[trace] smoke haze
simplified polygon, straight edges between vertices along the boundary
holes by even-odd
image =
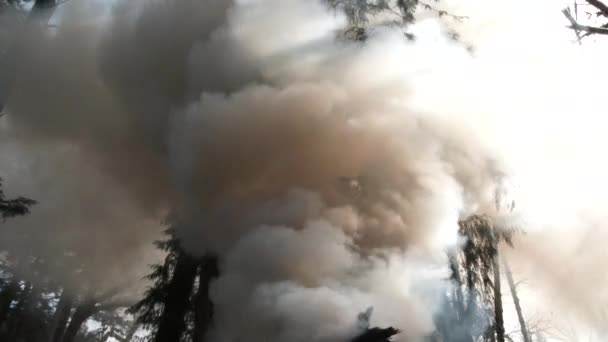
[[[354,335],[357,314],[373,305],[372,324],[403,328],[399,341],[417,341],[434,331],[432,316],[440,306],[439,295],[448,285],[444,250],[459,243],[457,220],[474,212],[497,216],[494,197],[497,187],[514,194],[518,209],[507,218],[529,232],[516,240],[516,249],[505,251],[518,276],[528,279],[540,310],[571,310],[579,327],[600,332],[606,324],[597,313],[606,302],[606,278],[601,273],[606,232],[603,200],[608,186],[602,148],[607,143],[602,122],[602,93],[592,85],[607,72],[596,68],[604,51],[600,44],[582,48],[571,44],[561,28],[559,5],[539,0],[522,12],[516,5],[459,0],[445,1],[446,10],[470,17],[461,23],[423,19],[411,28],[419,39],[409,43],[398,29],[378,28],[365,44],[337,39],[347,19],[318,1],[300,0],[119,1],[110,5],[73,0],[59,10],[57,30],[32,29],[25,37],[7,115],[0,120],[0,171],[9,191],[39,200],[31,215],[4,223],[0,240],[5,250],[26,255],[31,250],[63,264],[68,250],[93,271],[86,279],[106,288],[122,281],[137,281],[156,254],[149,248],[160,231],[159,221],[169,212],[177,212],[181,222],[177,229],[188,251],[195,254],[213,252],[222,255],[221,276],[212,286],[212,298],[217,307],[213,341],[340,341]],[[56,277],[74,287],[79,280],[57,268]],[[461,32],[460,43],[446,37],[446,24]]]

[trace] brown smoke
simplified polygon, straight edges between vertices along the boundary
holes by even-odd
[[[223,256],[222,275],[212,289],[217,308],[216,341],[233,341],[243,336],[259,341],[336,341],[353,333],[356,314],[371,305],[376,307],[375,323],[408,327],[400,341],[415,341],[433,330],[431,316],[437,305],[435,295],[443,286],[442,251],[457,242],[457,218],[473,212],[493,213],[495,186],[508,171],[496,142],[500,129],[483,130],[489,120],[478,112],[497,108],[484,102],[464,115],[471,102],[453,100],[447,89],[455,74],[419,76],[434,65],[423,43],[407,43],[398,31],[379,28],[365,45],[335,39],[346,20],[317,1],[294,0],[132,1],[118,1],[110,15],[94,15],[97,7],[73,1],[61,11],[56,31],[31,31],[21,53],[17,82],[1,127],[2,172],[12,190],[37,199],[41,203],[30,216],[6,224],[2,241],[15,241],[15,251],[35,250],[52,259],[72,250],[95,269],[90,279],[108,286],[130,270],[139,275],[162,216],[175,209],[183,223],[177,230],[191,253],[217,252]],[[464,47],[441,37],[440,50],[456,56],[451,66],[470,66]],[[438,98],[425,101],[423,89],[437,80]],[[31,239],[19,239],[15,232],[31,234]]]

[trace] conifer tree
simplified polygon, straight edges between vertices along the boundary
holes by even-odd
[[[19,197],[12,199],[8,199],[6,198],[2,188],[2,178],[0,178],[0,216],[2,220],[12,217],[25,215],[29,213],[31,207],[37,202],[28,198],[23,197]]]

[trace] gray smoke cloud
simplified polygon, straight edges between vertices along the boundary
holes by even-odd
[[[235,341],[245,338],[262,341],[340,341],[354,334],[356,314],[373,305],[372,323],[404,328],[398,341],[417,341],[433,331],[432,316],[440,305],[438,294],[447,287],[444,250],[458,243],[457,219],[474,212],[496,215],[494,196],[497,184],[517,171],[528,195],[537,189],[536,152],[547,145],[532,143],[533,129],[516,133],[527,143],[508,143],[523,122],[546,122],[530,113],[556,110],[547,100],[559,92],[546,91],[533,100],[527,91],[544,83],[550,67],[539,71],[529,54],[517,60],[525,67],[515,75],[497,71],[505,65],[504,46],[495,47],[481,32],[488,33],[491,11],[468,2],[447,2],[447,8],[474,17],[460,27],[464,40],[475,43],[479,50],[471,57],[463,45],[446,38],[436,20],[424,20],[412,29],[421,31],[419,42],[407,42],[400,31],[387,28],[375,30],[366,44],[337,39],[347,20],[318,1],[293,0],[133,1],[115,2],[111,11],[103,12],[107,5],[71,1],[58,12],[58,29],[29,31],[19,61],[17,83],[0,126],[1,171],[10,191],[32,197],[41,202],[30,216],[3,224],[2,241],[11,252],[27,254],[31,250],[62,263],[68,250],[95,271],[86,278],[97,285],[110,287],[127,275],[135,281],[155,256],[149,242],[158,236],[160,219],[168,212],[175,210],[183,223],[177,230],[191,254],[214,252],[222,255],[221,275],[211,289],[217,311],[213,341]],[[524,218],[545,217],[539,196],[524,197]],[[531,82],[521,89],[503,84],[529,70]],[[540,170],[560,170],[563,160],[550,158]],[[74,286],[80,280],[57,268],[57,277]],[[533,264],[525,259],[535,248],[523,247],[520,267]],[[552,129],[545,138],[562,137]],[[548,273],[558,268],[549,260]]]

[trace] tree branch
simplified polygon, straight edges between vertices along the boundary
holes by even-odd
[[[575,26],[569,26],[569,28],[571,28],[575,30],[582,31],[591,34],[597,34],[608,35],[608,28],[596,27],[589,26],[583,25],[577,25]]]
[[[608,35],[608,28],[600,27],[596,27],[578,24],[571,14],[569,9],[567,8],[561,11],[566,17],[571,24],[568,28],[574,29],[580,42],[581,37],[579,32],[585,32],[589,35],[592,34],[597,34]]]
[[[602,15],[603,16],[608,18],[608,6],[603,3],[602,1],[598,0],[586,0],[586,2],[598,9]]]
[[[458,15],[451,14],[444,10],[441,10],[434,6],[426,2],[421,1],[417,2],[426,10],[429,10],[435,12],[440,17],[447,16],[459,22],[463,20],[469,19],[469,17],[468,16]]]

